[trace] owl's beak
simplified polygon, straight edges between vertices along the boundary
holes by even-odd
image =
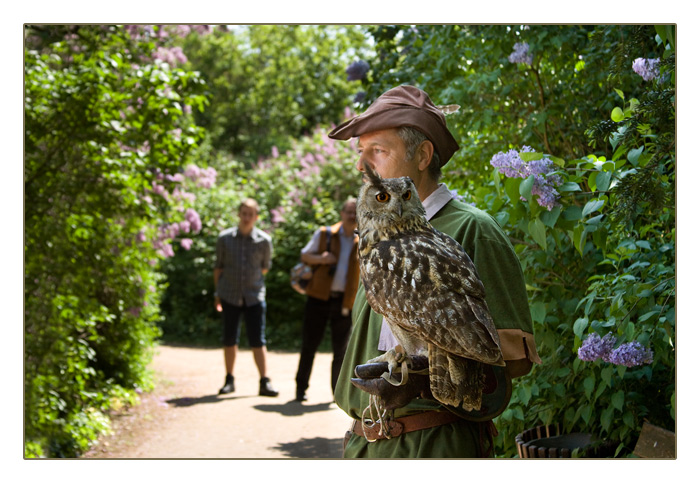
[[[398,209],[397,209],[399,217],[403,216],[402,215],[402,204],[398,204]]]

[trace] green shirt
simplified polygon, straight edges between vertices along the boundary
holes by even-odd
[[[429,220],[435,228],[451,236],[461,244],[472,259],[486,290],[486,300],[499,335],[505,361],[525,359],[539,363],[534,344],[533,331],[522,269],[510,242],[496,221],[486,213],[467,204],[452,199]],[[479,442],[486,443],[480,435],[480,424],[462,420],[451,424],[403,434],[399,437],[370,443],[363,437],[353,434],[345,450],[344,457],[392,458],[397,457],[424,458],[428,457],[451,458],[471,458],[479,456]],[[354,419],[360,419],[369,402],[369,395],[351,385],[349,381],[354,375],[354,367],[382,354],[377,346],[383,317],[371,310],[366,299],[364,288],[360,283],[353,309],[353,328],[335,392],[337,405]],[[406,406],[395,411],[394,416],[400,417],[428,410],[439,410],[442,406],[434,400],[416,399]]]

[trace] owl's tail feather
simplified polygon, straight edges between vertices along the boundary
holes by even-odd
[[[456,407],[461,407],[468,411],[480,409],[482,404],[482,394],[485,383],[485,378],[482,366],[479,362],[450,354],[430,344],[429,349],[429,364],[430,386],[433,395],[440,403]]]

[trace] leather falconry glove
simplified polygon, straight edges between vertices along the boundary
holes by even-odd
[[[397,385],[398,381],[392,378],[396,382],[392,383],[388,381],[388,364],[384,362],[362,364],[355,367],[355,374],[358,378],[352,378],[351,383],[356,387],[379,398],[383,407],[388,410],[393,410],[404,406],[416,398],[433,399],[430,387],[429,377],[427,373],[428,359],[424,356],[409,356],[402,364],[408,364],[408,380],[401,385]]]

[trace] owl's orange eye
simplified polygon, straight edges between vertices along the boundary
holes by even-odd
[[[409,191],[406,191],[402,196],[403,199],[407,201],[411,199],[412,195],[412,193],[409,189]]]
[[[390,195],[387,193],[385,192],[381,192],[376,195],[377,202],[378,201],[381,203],[385,203],[389,201],[390,199]]]

